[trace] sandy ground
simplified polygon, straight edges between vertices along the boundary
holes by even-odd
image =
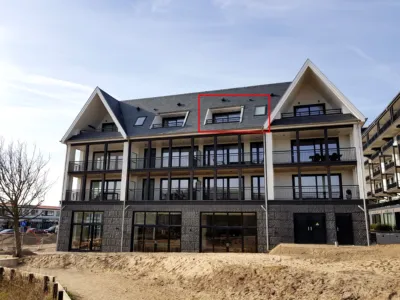
[[[63,253],[38,255],[25,258],[23,269],[54,275],[60,282],[81,299],[266,299],[400,299],[400,245],[364,247],[350,247],[281,245],[268,254],[217,254],[161,253],[154,254],[136,253],[113,254],[109,253]]]

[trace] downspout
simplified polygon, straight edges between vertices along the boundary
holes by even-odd
[[[263,133],[263,140],[264,160],[264,185],[265,203],[265,207],[264,209],[265,213],[265,217],[266,225],[265,223],[266,229],[266,244],[267,250],[268,252],[270,248],[269,245],[269,231],[268,208],[268,193],[267,178],[268,174],[267,169],[267,164],[266,153],[267,155],[266,135],[267,133]]]

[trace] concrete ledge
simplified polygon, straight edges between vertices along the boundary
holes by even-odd
[[[0,266],[10,268],[16,267],[18,264],[18,258],[0,258]]]

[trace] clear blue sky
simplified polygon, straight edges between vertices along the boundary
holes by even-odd
[[[17,1],[0,0],[0,135],[37,144],[44,152],[51,155],[51,180],[57,180],[45,203],[55,204],[60,200],[65,148],[59,141],[95,87],[99,86],[119,99],[126,99],[267,83],[292,80],[306,59],[310,58],[347,97],[371,120],[379,114],[400,89],[400,1],[394,0],[323,0],[202,0],[76,1],[45,1],[37,0]]]

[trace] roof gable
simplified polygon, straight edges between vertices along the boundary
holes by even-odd
[[[275,107],[272,107],[271,120],[271,124],[278,116],[288,101],[292,100],[292,96],[296,93],[298,89],[301,85],[304,78],[309,75],[312,74],[322,88],[324,88],[335,100],[339,101],[347,108],[349,112],[357,118],[360,122],[365,122],[365,116],[348,100],[318,68],[308,59],[307,59],[293,81],[285,92],[280,100]],[[268,120],[264,123],[264,128],[268,128]]]
[[[120,108],[119,101],[100,89],[97,86],[67,131],[62,138],[61,142],[65,143],[71,137],[77,133],[73,132],[76,131],[87,125],[86,123],[91,120],[100,121],[101,114],[108,113],[117,127],[119,131],[124,138],[128,138],[127,137],[124,126],[123,117],[122,113]]]

